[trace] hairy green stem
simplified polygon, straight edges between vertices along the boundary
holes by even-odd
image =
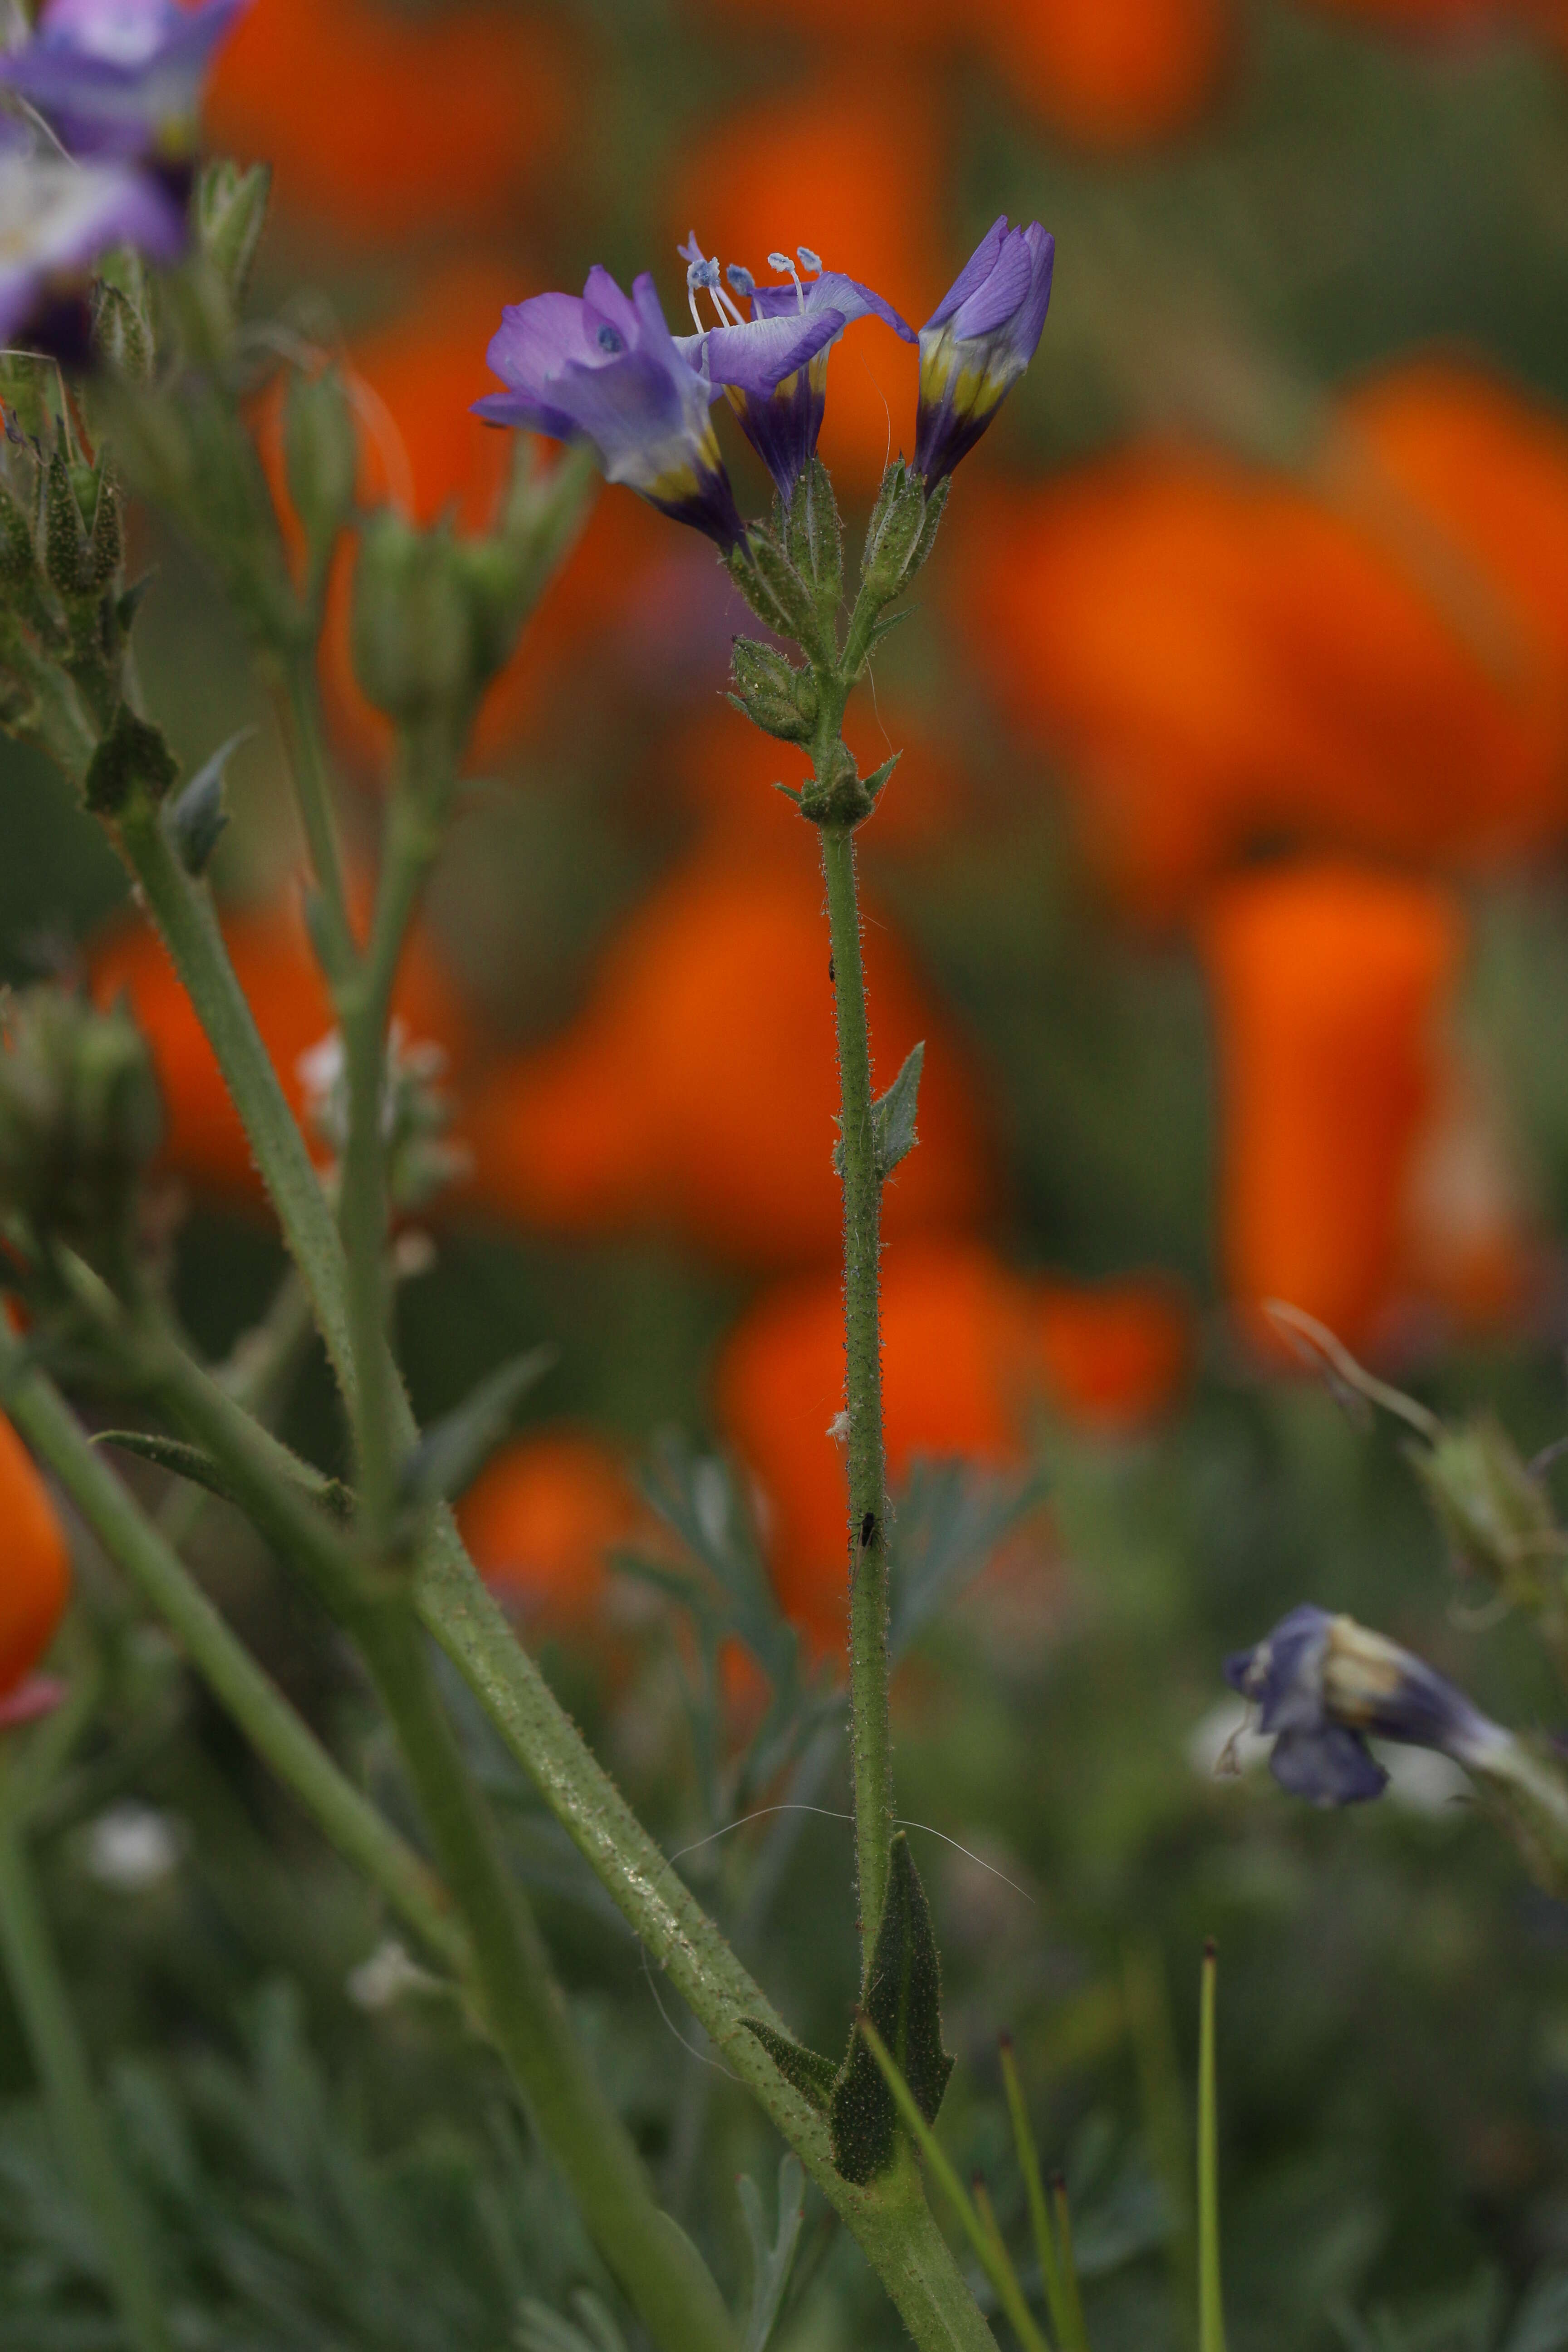
[[[344,1395],[353,1405],[357,1381],[347,1323],[343,1255],[331,1209],[232,966],[205,885],[192,881],[178,862],[156,808],[138,801],[120,819],[117,837],[213,1050],[243,1122],[289,1250],[310,1295],[317,1322]]]
[[[77,2184],[96,2231],[106,2280],[134,2352],[173,2352],[173,2343],[147,2251],[146,2232],[109,2135],[37,1889],[22,1826],[0,1783],[0,1952],[62,2158]]]
[[[6,1411],[117,1564],[171,1630],[189,1661],[262,1757],[345,1859],[363,1871],[432,1955],[458,1973],[467,1970],[468,1947],[446,1891],[423,1862],[351,1782],[230,1629],[82,1429],[51,1382],[39,1371],[25,1370],[18,1343],[0,1328],[0,1362]]]
[[[484,1800],[471,1780],[431,1682],[424,1635],[405,1584],[364,1565],[286,1467],[289,1457],[162,1328],[148,1321],[122,1342],[124,1370],[141,1368],[176,1421],[216,1457],[250,1517],[354,1635],[370,1667],[405,1759],[447,1887],[466,1928],[472,1954],[471,1990],[499,2051],[573,2189],[596,2242],[654,2337],[668,2352],[732,2352],[733,2335],[722,2303],[700,2257],[658,2209],[626,2129],[599,2090],[575,2043],[531,1907],[500,1861]]]
[[[419,1558],[415,1596],[421,1617],[489,1714],[501,1738],[658,1965],[842,2216],[923,2352],[994,2352],[994,2339],[921,2197],[850,2186],[835,2170],[824,2121],[784,2081],[741,2020],[751,2014],[782,2028],[776,2011],[673,1871],[557,1701],[467,1558],[449,1511],[438,1511]],[[205,896],[184,876],[161,833],[151,842],[139,830],[124,845],[233,1093],[346,1396],[358,1393],[345,1310],[345,1267],[339,1234],[237,982]],[[411,1439],[415,1425],[399,1383],[394,1404]]]
[[[330,779],[330,768],[314,668],[314,646],[293,643],[278,656],[281,676],[279,702],[295,782],[296,801],[321,903],[323,940],[330,980],[342,981],[353,970],[356,953]]]
[[[830,931],[841,1095],[840,1141],[844,1213],[847,1454],[849,1509],[850,1686],[856,1829],[864,1979],[868,1976],[886,1892],[894,1811],[889,1705],[889,1597],[886,1474],[882,1418],[879,1318],[880,1181],[876,1154],[868,1036],[852,834],[825,826],[822,845]]]
[[[384,1108],[387,1086],[387,1039],[392,993],[409,924],[441,843],[457,767],[443,735],[416,740],[405,732],[399,742],[399,773],[392,794],[370,943],[353,975],[337,992],[348,1093],[348,1124],[339,1213],[347,1268],[347,1309],[360,1389],[353,1417],[362,1534],[368,1552],[377,1556],[388,1544],[395,1505],[398,1465],[412,1432],[406,1410],[399,1412],[400,1384],[390,1345],[391,1293],[387,1263],[390,1204]]]
[[[584,2063],[531,1912],[501,1863],[487,1812],[435,1693],[422,1630],[405,1596],[394,1593],[363,1612],[354,1629],[395,1729],[438,1860],[470,1929],[482,2011],[504,2062],[523,2092],[542,2137],[563,2168],[599,2250],[662,2352],[734,2352],[737,2339],[727,2311],[702,2258],[656,2204],[632,2141]]]
[[[1201,1990],[1197,2166],[1198,2264],[1198,2336],[1200,2352],[1226,2352],[1221,2273],[1221,2251],[1218,2193],[1217,2109],[1215,2037],[1216,1954],[1212,1940],[1205,1948]]]

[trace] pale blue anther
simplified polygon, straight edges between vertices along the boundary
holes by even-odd
[[[796,247],[797,257],[803,268],[810,274],[820,275],[823,266],[820,256],[812,249],[803,245]]]
[[[732,263],[727,267],[725,274],[729,283],[733,291],[743,299],[750,299],[755,292],[755,279],[753,274],[742,265]]]

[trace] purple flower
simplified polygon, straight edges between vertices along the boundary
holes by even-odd
[[[650,275],[639,275],[628,298],[602,267],[589,273],[582,299],[553,291],[506,309],[488,352],[489,364],[510,388],[477,400],[474,412],[493,424],[525,427],[559,439],[582,439],[591,446],[607,479],[632,487],[661,510],[702,530],[727,552],[745,536],[708,413],[715,389],[670,334]]]
[[[193,8],[181,7],[173,0],[47,0],[37,31],[22,47],[0,60],[0,79],[35,106],[74,155],[142,160],[175,166],[187,162],[195,146],[203,84],[214,50],[249,0],[204,0]]]
[[[105,251],[117,245],[132,245],[154,260],[173,260],[183,247],[186,227],[183,211],[160,184],[118,163],[77,163],[0,145],[0,345],[26,342],[71,359],[86,356],[86,320],[82,299],[93,265]]]
[[[758,286],[748,270],[732,264],[727,274],[733,294],[752,304],[749,320],[720,282],[719,265],[702,255],[693,232],[680,257],[688,262],[689,293],[710,381],[724,389],[749,440],[761,457],[786,505],[800,475],[815,454],[825,409],[827,353],[849,322],[874,313],[911,343],[914,331],[875,290],[837,271],[823,272],[820,258],[805,247],[797,249],[802,268],[816,274],[805,284],[787,255],[770,254],[769,266],[789,273],[780,283]],[[721,323],[704,331],[695,302],[698,290],[710,292]]]
[[[1269,1767],[1282,1788],[1322,1805],[1340,1805],[1376,1798],[1388,1779],[1367,1748],[1367,1735],[1436,1750],[1475,1769],[1513,1746],[1511,1736],[1480,1714],[1466,1696],[1416,1656],[1347,1617],[1305,1604],[1291,1612],[1254,1649],[1234,1654],[1225,1664],[1226,1681],[1258,1708],[1258,1729],[1276,1737]]]
[[[920,333],[920,387],[915,465],[930,490],[954,468],[984,432],[1005,395],[1031,362],[1042,334],[1049,302],[1054,258],[1054,239],[1037,221],[1026,229],[1009,229],[1005,214],[997,219]]]

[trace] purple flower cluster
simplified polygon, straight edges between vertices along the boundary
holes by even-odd
[[[1443,1753],[1462,1765],[1477,1766],[1511,1745],[1510,1735],[1482,1715],[1463,1694],[1418,1657],[1351,1619],[1306,1604],[1288,1613],[1261,1643],[1226,1660],[1226,1679],[1258,1709],[1258,1729],[1275,1738],[1269,1769],[1285,1790],[1328,1807],[1363,1801],[1380,1796],[1388,1776],[1366,1746],[1369,1735]]]
[[[63,322],[80,316],[80,297],[94,262],[112,246],[132,245],[153,260],[171,260],[183,248],[202,89],[215,49],[248,0],[205,0],[188,9],[171,0],[47,0],[39,22],[26,38],[0,57],[0,89],[10,93],[14,112],[0,120],[0,342],[12,345],[21,337],[50,349],[71,341]]]
[[[728,552],[745,536],[709,415],[713,400],[723,392],[785,503],[815,454],[825,411],[827,356],[848,325],[872,315],[921,350],[921,396],[916,425],[916,468],[933,489],[974,444],[1038,346],[1048,304],[1054,242],[1038,225],[1009,231],[1005,216],[993,226],[920,335],[869,286],[824,266],[809,249],[767,257],[779,278],[763,285],[735,264],[726,272],[701,253],[694,235],[682,250],[695,333],[672,336],[649,275],[638,277],[629,299],[601,268],[592,271],[582,299],[549,292],[506,310],[488,360],[508,388],[475,404],[487,420],[589,443],[608,479],[626,483],[668,512],[700,528]],[[698,302],[706,294],[718,321],[705,326]]]

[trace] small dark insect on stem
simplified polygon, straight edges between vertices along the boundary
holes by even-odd
[[[869,1548],[877,1536],[877,1517],[874,1511],[868,1510],[862,1519],[859,1535],[860,1549],[865,1549]]]
[[[835,959],[830,955],[828,966],[828,977],[830,986],[836,985],[837,978]]]

